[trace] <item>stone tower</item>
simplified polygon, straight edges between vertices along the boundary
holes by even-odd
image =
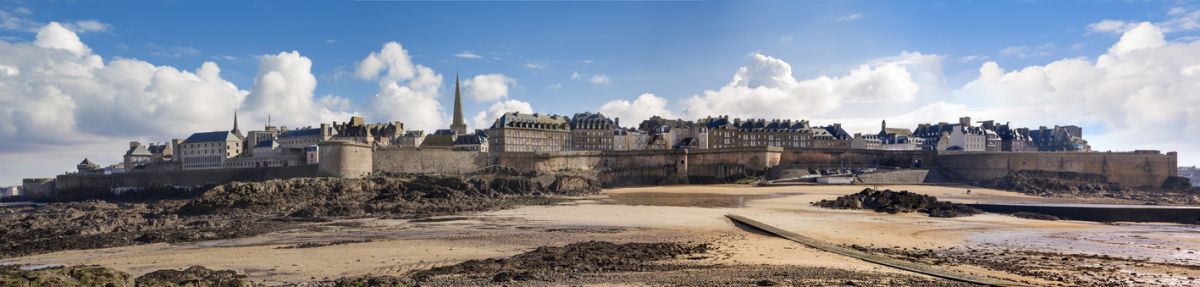
[[[456,73],[455,91],[454,108],[453,121],[450,127],[451,131],[456,134],[463,135],[467,134],[467,127],[464,122],[463,117],[459,80],[458,74]]]
[[[230,132],[240,137],[242,137],[242,133],[239,128],[238,125],[237,111],[235,108],[233,123],[233,128]]]

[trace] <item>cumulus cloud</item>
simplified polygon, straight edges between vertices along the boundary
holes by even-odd
[[[444,77],[430,68],[412,63],[411,56],[398,42],[390,42],[383,45],[380,51],[373,52],[357,63],[355,75],[363,79],[378,80],[379,92],[370,99],[370,114],[374,121],[390,121],[399,120],[405,123],[406,128],[428,130],[442,128],[446,121],[445,114],[438,101],[438,90]]]
[[[534,113],[531,104],[527,102],[516,100],[507,100],[494,103],[485,111],[480,111],[473,119],[474,127],[477,129],[484,129],[489,128],[496,119],[503,114],[511,112],[530,113]]]
[[[804,80],[797,80],[792,74],[791,66],[783,60],[758,53],[750,55],[747,65],[739,68],[729,83],[717,90],[707,90],[701,95],[696,95],[684,101],[684,113],[689,119],[713,115],[727,115],[739,117],[765,117],[798,118],[824,115],[847,103],[884,103],[891,104],[912,102],[919,94],[922,82],[941,83],[941,57],[916,53],[904,53],[897,57],[881,59],[857,67],[844,76],[836,77],[825,76]]]
[[[627,100],[617,100],[611,101],[600,107],[599,112],[608,116],[624,119],[626,125],[632,124],[634,125],[653,116],[657,115],[666,118],[676,118],[676,115],[667,108],[668,101],[651,93],[644,93],[632,102]]]
[[[119,59],[108,61],[92,53],[76,34],[58,23],[51,23],[40,28],[33,43],[0,41],[0,80],[0,140],[4,147],[0,152],[0,158],[21,168],[0,170],[6,182],[24,176],[42,176],[71,167],[86,155],[102,162],[118,161],[122,146],[112,144],[139,138],[159,141],[186,137],[188,132],[227,129],[231,127],[233,111],[248,93],[220,76],[220,69],[215,63],[206,62],[191,71],[156,65],[136,59]],[[29,158],[37,158],[38,164],[25,164]],[[32,166],[58,167],[54,169],[36,169]]]
[[[1125,33],[1106,53],[1093,60],[1082,58],[1062,59],[1043,65],[1026,67],[1009,71],[991,61],[981,66],[979,77],[955,92],[955,97],[969,106],[1005,111],[1013,118],[1046,123],[1080,124],[1098,127],[1103,131],[1092,144],[1099,149],[1166,148],[1187,147],[1188,152],[1180,155],[1194,162],[1199,159],[1200,149],[1195,148],[1200,130],[1200,76],[1193,72],[1200,64],[1200,41],[1186,42],[1169,42],[1164,39],[1162,30],[1153,24],[1143,23]]]
[[[508,97],[510,85],[516,85],[516,80],[499,73],[478,75],[463,81],[463,86],[466,90],[466,94],[478,102],[488,102],[500,100]]]
[[[1161,32],[1168,33],[1194,31],[1200,28],[1200,10],[1193,10],[1189,11],[1185,8],[1181,7],[1173,7],[1168,10],[1167,14],[1168,18],[1165,20],[1153,23]],[[1087,26],[1088,31],[1092,33],[1099,33],[1122,34],[1137,27],[1140,23],[1136,21],[1106,19]]]
[[[264,55],[259,57],[259,65],[253,88],[242,106],[243,115],[253,119],[264,120],[269,114],[274,122],[282,125],[299,126],[331,121],[350,116],[344,113],[337,113],[327,108],[332,105],[345,109],[349,106],[348,100],[329,96],[317,102],[314,97],[314,92],[317,85],[316,77],[311,73],[312,61],[296,51],[278,53],[274,55]]]

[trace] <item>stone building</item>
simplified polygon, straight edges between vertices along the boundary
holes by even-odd
[[[489,152],[489,148],[486,133],[479,131],[472,134],[458,135],[454,141],[452,150],[463,151]]]
[[[379,123],[369,124],[365,123],[362,117],[354,116],[349,121],[341,124],[334,122],[332,127],[334,130],[333,138],[337,140],[344,140],[381,146],[389,146],[393,140],[397,139],[404,131],[403,123],[397,121],[389,123]]]
[[[822,127],[814,128],[809,130],[824,130],[828,137],[823,137],[819,138],[814,134],[812,141],[812,146],[824,148],[837,148],[846,149],[850,147],[850,143],[852,139],[851,135],[843,129],[840,123],[834,123],[834,124]]]
[[[775,119],[770,121],[763,119],[740,121],[735,119],[735,124],[738,128],[740,147],[759,147],[772,146],[796,149],[809,147],[814,135],[807,121],[801,120],[796,121]]]
[[[648,137],[646,149],[659,150],[682,148],[690,148],[705,149],[710,148],[709,141],[709,136],[707,127],[698,124],[694,122],[680,119],[666,119],[659,116],[654,116],[649,119],[645,120],[639,124],[638,129],[646,133]]]
[[[332,128],[329,124],[321,124],[320,128],[312,128],[310,127],[284,131],[278,135],[275,140],[278,144],[280,148],[287,149],[303,149],[309,146],[317,145],[319,142],[331,139],[334,132]]]
[[[570,150],[571,136],[569,119],[564,116],[555,115],[527,114],[512,112],[501,115],[486,132],[490,150],[496,152],[553,152]]]
[[[426,149],[453,149],[454,143],[459,135],[458,133],[451,129],[437,129],[433,134],[423,137],[423,140],[419,148]]]
[[[575,114],[571,119],[571,150],[613,150],[614,129],[617,127],[617,122],[599,113],[584,112]]]
[[[621,151],[636,150],[647,150],[650,139],[649,135],[643,131],[635,129],[620,129],[620,128],[613,131],[613,150]]]
[[[131,141],[129,144],[129,148],[123,156],[124,165],[127,170],[132,171],[151,163],[154,159],[154,154],[144,145],[136,141]]]
[[[400,137],[398,146],[404,148],[416,148],[420,147],[424,140],[426,136],[424,131],[418,130],[411,130],[407,131]]]
[[[881,129],[877,136],[881,142],[881,150],[923,150],[923,138],[913,136],[913,132],[911,130],[903,128],[889,128],[886,124],[886,119],[881,124]]]
[[[1016,152],[1037,151],[1036,147],[1029,136],[1029,128],[1013,128],[1007,123],[1004,124],[996,124],[994,127],[995,132],[1000,139],[1000,151],[1011,152]]]
[[[212,132],[196,133],[191,135],[180,144],[178,156],[183,169],[195,169],[222,168],[227,160],[239,156],[244,151],[243,138],[231,131],[216,131]]]
[[[740,146],[740,141],[738,128],[734,121],[731,121],[728,116],[715,117],[709,117],[699,120],[698,124],[704,126],[707,132],[708,144],[710,148],[728,148]]]
[[[878,134],[866,134],[856,133],[852,139],[850,148],[853,149],[876,150],[882,149],[882,142]]]
[[[86,158],[76,166],[78,174],[85,175],[100,175],[104,174],[103,168]]]
[[[1060,126],[1055,125],[1051,130],[1044,126],[1039,127],[1039,129],[1030,131],[1030,136],[1033,142],[1037,147],[1039,151],[1091,151],[1090,146],[1087,141],[1082,138],[1082,128],[1074,125]]]

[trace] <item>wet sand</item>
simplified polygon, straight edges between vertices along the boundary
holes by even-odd
[[[254,280],[270,284],[301,282],[358,275],[402,275],[411,271],[457,263],[465,260],[509,256],[543,246],[557,246],[592,240],[616,242],[704,242],[716,245],[713,255],[694,264],[797,266],[822,267],[889,274],[914,274],[811,249],[790,241],[734,226],[724,215],[734,213],[827,242],[876,248],[919,249],[960,248],[1004,248],[1147,257],[1163,262],[1195,264],[1200,260],[1192,251],[1200,250],[1200,232],[1191,226],[1163,224],[1108,224],[1073,221],[1040,221],[993,214],[956,218],[932,218],[917,214],[885,214],[866,211],[830,210],[809,206],[811,202],[857,192],[867,186],[795,186],[753,187],[737,185],[707,185],[628,188],[607,190],[603,195],[578,198],[555,206],[536,206],[415,221],[403,220],[365,219],[312,224],[306,228],[265,234],[256,237],[185,244],[155,244],[102,249],[69,251],[0,260],[0,264],[99,264],[137,275],[160,269],[202,265],[216,269],[232,269],[247,274]],[[881,186],[881,188],[905,189],[960,203],[1052,203],[1061,201],[996,190],[962,187],[930,186]],[[1042,279],[968,266],[958,266],[960,270],[995,277],[1035,283],[1048,283]],[[309,248],[279,248],[306,242],[330,242],[347,240],[356,242]]]

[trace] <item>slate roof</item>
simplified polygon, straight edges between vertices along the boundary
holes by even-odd
[[[188,137],[184,142],[187,143],[215,142],[224,142],[232,140],[238,140],[237,135],[231,132],[227,131],[217,131],[213,132],[195,133]]]
[[[322,136],[322,131],[318,128],[306,128],[304,129],[300,129],[290,130],[283,133],[279,135],[279,138],[306,137],[304,136]]]
[[[258,143],[254,146],[255,148],[264,147],[274,147],[276,146],[276,142],[272,139],[267,139]]]
[[[477,134],[471,134],[467,135],[461,135],[456,138],[453,143],[455,145],[478,145],[485,141],[484,137],[480,136]]]
[[[169,145],[165,144],[160,144],[162,145],[149,145],[148,148],[149,152],[153,153],[154,154],[160,154],[164,153],[168,148],[169,150]]]
[[[439,146],[448,147],[454,144],[454,135],[443,135],[433,134],[425,137],[421,145],[423,147],[432,147]]]

